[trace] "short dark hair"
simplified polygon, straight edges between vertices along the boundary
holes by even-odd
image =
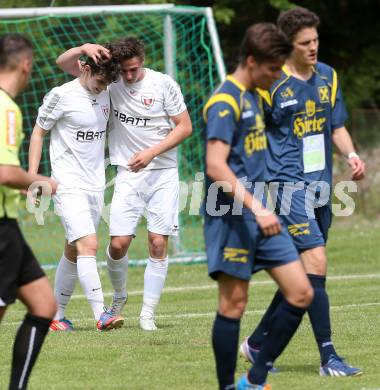
[[[99,75],[103,76],[108,84],[112,83],[118,79],[120,75],[120,64],[118,60],[114,57],[111,45],[106,43],[105,47],[110,50],[111,58],[102,57],[96,62],[91,58],[89,56],[83,64],[84,65],[88,65],[91,70],[91,75]]]
[[[27,54],[31,55],[33,48],[32,44],[30,40],[24,36],[16,33],[10,33],[4,35],[0,37],[0,70],[8,69],[13,70],[18,64],[21,56]]]
[[[283,35],[273,23],[258,23],[249,27],[246,32],[240,47],[239,59],[240,63],[244,64],[249,56],[253,56],[257,62],[266,62],[282,60],[286,59],[292,51],[292,47]]]
[[[277,20],[277,24],[278,28],[282,31],[289,41],[292,42],[296,34],[300,31],[305,28],[318,28],[320,21],[319,17],[313,12],[305,8],[301,7],[295,7],[289,10],[281,12]]]
[[[119,40],[111,44],[113,55],[118,61],[122,61],[131,59],[137,56],[142,62],[145,57],[145,47],[144,42],[136,37],[126,37]]]

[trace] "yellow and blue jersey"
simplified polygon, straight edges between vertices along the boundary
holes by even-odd
[[[347,118],[347,113],[335,70],[328,65],[318,62],[313,69],[313,75],[309,80],[305,81],[293,77],[288,71],[286,67],[283,68],[282,77],[267,91],[260,91],[265,101],[264,106],[268,141],[266,181],[292,182],[305,181],[306,185],[314,181],[324,181],[331,185],[332,179],[332,134],[335,129],[343,126]]]
[[[18,106],[6,92],[0,89],[0,165],[9,165],[20,166],[19,155],[19,151],[24,135],[22,129],[22,115]],[[6,217],[11,218],[17,218],[20,198],[20,194],[19,190],[0,185],[0,218]]]
[[[213,139],[222,141],[231,146],[228,164],[231,169],[238,178],[244,178],[253,185],[248,190],[253,193],[256,182],[264,182],[265,164],[265,152],[267,148],[267,141],[265,130],[263,104],[263,98],[255,91],[247,90],[244,86],[231,76],[227,76],[226,79],[210,98],[204,107],[205,133],[205,142]],[[233,200],[227,195],[220,191],[218,195],[217,204],[227,204],[232,205]],[[208,189],[212,182],[212,180],[206,176],[206,188]]]

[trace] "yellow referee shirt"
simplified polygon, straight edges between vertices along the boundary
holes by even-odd
[[[0,165],[9,165],[20,166],[19,155],[19,149],[24,136],[22,129],[22,115],[18,106],[7,93],[0,89]],[[12,189],[8,187],[0,185],[0,218],[6,217],[11,218],[17,218],[20,199],[20,195],[19,190]]]

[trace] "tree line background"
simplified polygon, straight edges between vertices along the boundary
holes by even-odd
[[[319,29],[320,43],[319,60],[332,66],[337,70],[350,116],[349,127],[360,153],[366,161],[368,170],[367,179],[359,185],[359,193],[356,199],[357,209],[364,210],[370,217],[380,214],[380,205],[377,194],[380,189],[380,65],[380,0],[319,0],[168,0],[133,0],[127,1],[119,1],[125,4],[148,4],[171,3],[178,5],[205,6],[212,7],[218,30],[227,71],[232,71],[237,63],[239,44],[246,28],[253,23],[265,21],[275,23],[280,12],[296,5],[306,7],[318,14],[321,20]],[[59,6],[114,5],[113,0],[81,0],[80,2],[71,0],[0,0],[0,8],[37,7]],[[345,163],[335,164],[335,178],[346,180]]]
[[[226,65],[229,72],[233,69],[237,61],[238,44],[245,30],[250,24],[262,21],[275,22],[279,12],[295,5],[303,6],[317,13],[322,18],[319,30],[320,38],[320,60],[333,66],[337,70],[344,88],[345,100],[350,111],[355,108],[365,108],[370,109],[379,108],[380,101],[380,0],[337,0],[333,1],[297,0],[293,1],[283,0],[175,0],[168,1],[161,0],[133,0],[119,3],[134,4],[175,3],[177,5],[212,6],[217,25]],[[116,4],[110,0],[84,0],[80,1],[66,0],[0,0],[0,8],[35,7]]]

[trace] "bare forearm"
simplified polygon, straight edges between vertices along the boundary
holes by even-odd
[[[28,172],[33,174],[37,174],[39,166],[41,158],[43,143],[43,138],[39,136],[32,133],[31,139],[29,147],[28,160],[28,166],[29,164]]]
[[[56,61],[57,65],[63,70],[77,77],[81,75],[81,68],[79,62],[80,57],[83,55],[93,59],[97,64],[99,59],[103,57],[110,58],[110,51],[106,48],[100,45],[96,44],[86,43],[84,45],[70,49],[58,57]]]
[[[39,181],[45,181],[49,182],[52,180],[49,178],[41,175],[35,174],[30,174],[28,173],[20,167],[16,166],[6,166],[2,165],[4,166],[0,166],[0,184],[11,188],[20,189],[28,189],[30,185],[34,182]]]
[[[191,126],[190,128],[180,125],[178,125],[170,132],[166,138],[156,145],[151,148],[155,157],[175,147],[184,141],[184,140],[191,135],[192,131]]]
[[[84,49],[85,45],[83,45],[78,47],[72,48],[68,50],[62,54],[57,58],[56,63],[60,69],[74,76],[79,76],[80,72],[78,62],[81,56],[85,54],[85,50]]]
[[[335,129],[332,136],[333,141],[336,146],[341,153],[346,157],[348,157],[350,153],[356,152],[350,135],[345,127],[340,127],[342,128]]]
[[[256,215],[262,213],[265,209],[261,202],[254,198],[254,196],[242,185],[228,165],[225,163],[207,163],[207,174],[213,181],[217,182],[217,181],[225,183],[229,186],[231,190],[229,193],[235,199],[249,209]]]

